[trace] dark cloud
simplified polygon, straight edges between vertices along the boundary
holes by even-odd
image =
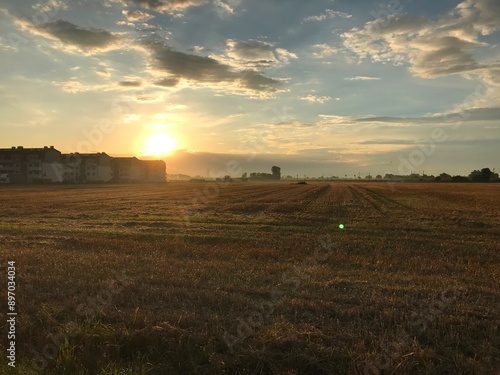
[[[213,58],[195,55],[177,51],[166,45],[156,41],[146,44],[146,48],[151,54],[153,68],[161,72],[168,73],[169,77],[167,83],[173,83],[172,79],[184,79],[197,82],[209,84],[214,84],[226,83],[236,88],[265,93],[275,92],[281,87],[282,83],[278,80],[266,76],[256,71],[252,70],[235,71],[229,65],[223,64]]]
[[[157,11],[170,11],[178,9],[181,9],[193,6],[199,6],[205,4],[209,0],[126,0],[130,3],[134,3],[139,5],[145,8],[150,9]]]
[[[165,87],[174,87],[178,84],[179,80],[178,78],[165,78],[154,82],[154,85]]]
[[[139,81],[122,81],[118,83],[120,84],[118,85],[125,87],[139,87],[143,84]]]
[[[266,68],[272,65],[289,63],[290,59],[297,59],[297,55],[283,48],[275,48],[272,43],[255,40],[243,41],[237,41],[230,39],[227,42],[227,47],[224,56],[211,55],[220,62],[225,63],[236,68],[244,69],[253,68]]]
[[[378,139],[376,140],[371,140],[359,142],[356,142],[356,144],[375,145],[413,145],[419,142],[412,140],[391,139]]]
[[[265,92],[266,91],[272,92],[276,91],[281,86],[281,82],[272,78],[263,75],[256,71],[250,70],[245,70],[237,73],[237,80],[245,87],[252,90]]]
[[[453,113],[436,115],[434,116],[408,118],[402,117],[371,117],[356,119],[356,122],[371,122],[394,123],[404,124],[405,123],[423,124],[450,123],[456,121],[468,122],[477,121],[497,121],[500,117],[500,108],[478,108]]]
[[[431,38],[421,41],[422,49],[421,53],[417,54],[413,57],[413,61],[414,65],[413,70],[422,76],[430,77],[453,74],[457,73],[474,71],[481,67],[474,59],[469,51],[474,44],[451,36],[436,38]]]
[[[227,43],[228,48],[227,55],[236,60],[260,66],[268,66],[278,61],[277,60],[273,52],[273,46],[269,43],[258,41],[238,42],[230,39]]]
[[[65,44],[75,46],[85,51],[98,49],[106,49],[111,46],[119,40],[120,38],[105,30],[99,29],[88,29],[82,28],[72,23],[61,20],[36,26],[38,30],[55,37]]]

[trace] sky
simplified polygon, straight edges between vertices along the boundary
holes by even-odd
[[[110,155],[165,159],[168,173],[218,176],[270,171],[273,164],[281,167],[282,175],[335,176],[424,173],[466,174],[484,167],[500,169],[500,2],[496,0],[386,0],[381,1],[321,0],[70,0],[18,1],[0,0],[0,147],[53,145],[62,152],[105,152]]]

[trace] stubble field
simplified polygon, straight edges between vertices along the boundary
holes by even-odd
[[[0,189],[1,342],[2,354],[7,352],[7,261],[16,261],[16,368],[10,370],[5,353],[0,359],[0,373],[51,374],[261,374],[292,375],[337,374],[500,374],[500,184],[395,184],[359,182],[325,182],[302,185],[286,183],[171,183],[154,185],[50,186],[4,187]]]

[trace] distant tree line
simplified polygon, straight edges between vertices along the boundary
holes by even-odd
[[[370,174],[362,178],[365,180],[407,181],[434,182],[500,182],[499,174],[492,171],[488,168],[483,168],[480,170],[474,170],[467,176],[456,175],[454,176],[444,172],[437,176],[423,174],[413,173],[409,175],[404,175],[386,174],[383,176],[379,174],[374,177]],[[281,168],[277,166],[272,166],[271,173],[257,172],[253,172],[249,174],[245,172],[241,177],[241,181],[262,181],[281,180]],[[347,174],[343,177],[332,175],[328,177],[308,177],[304,176],[303,180],[334,180],[349,179]],[[171,179],[189,179],[189,176],[180,174],[178,175],[170,175]],[[217,181],[228,182],[233,181],[231,176],[227,175],[222,178],[216,178]],[[295,177],[288,174],[283,180],[292,180],[299,179],[298,175]],[[202,176],[197,176],[190,181],[206,181]],[[361,174],[353,174],[354,179],[361,180]]]
[[[384,180],[399,181],[424,181],[447,182],[499,182],[499,174],[492,171],[488,168],[483,168],[480,170],[475,170],[471,172],[468,176],[464,176],[458,175],[452,176],[446,173],[442,173],[438,176],[429,175],[422,174],[400,175],[386,174],[383,178]],[[378,174],[377,179],[382,178]]]
[[[281,180],[281,168],[277,166],[273,166],[271,169],[272,174],[259,172],[254,172],[250,173],[249,178],[246,172],[244,175],[243,173],[242,180],[246,181],[247,180],[259,181],[266,180]]]

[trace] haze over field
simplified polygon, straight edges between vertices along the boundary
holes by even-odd
[[[284,174],[335,175],[400,173],[401,160],[409,161],[413,169],[431,174],[466,174],[481,167],[498,168],[500,97],[500,3],[496,0],[432,1],[377,1],[179,0],[133,0],[75,1],[49,0],[34,5],[30,0],[0,2],[0,68],[3,73],[0,94],[2,147],[54,145],[63,152],[107,151],[110,155],[134,155],[165,159],[169,173],[205,174],[208,168],[214,173],[225,172],[227,163],[235,160],[243,171],[268,171],[271,165],[280,165]]]

